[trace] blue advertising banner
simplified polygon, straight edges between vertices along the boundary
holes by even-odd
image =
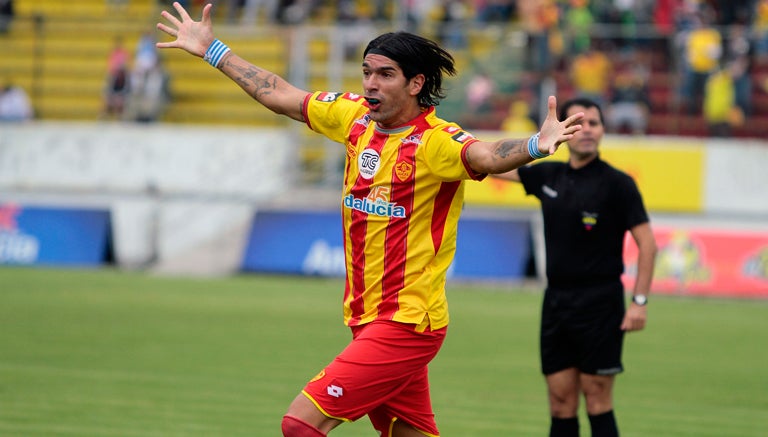
[[[0,204],[0,264],[29,265],[40,264],[82,266],[103,264],[108,258],[110,231],[110,215],[108,210],[57,208],[25,207],[13,204]]]
[[[242,269],[246,271],[327,276],[343,276],[345,271],[344,254],[342,243],[341,216],[337,212],[292,211],[262,211],[255,215],[243,261]],[[531,255],[530,226],[528,220],[514,219],[496,219],[462,218],[459,223],[456,254],[453,266],[449,272],[450,277],[461,279],[504,280],[515,280],[524,278],[527,264]]]

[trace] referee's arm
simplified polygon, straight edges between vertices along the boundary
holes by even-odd
[[[633,294],[649,295],[657,251],[657,245],[650,224],[648,222],[637,225],[629,230],[638,248],[637,274],[634,287]],[[621,329],[627,331],[641,330],[645,327],[647,307],[631,303],[628,309],[622,324]]]

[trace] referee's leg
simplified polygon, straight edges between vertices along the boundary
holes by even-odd
[[[579,426],[577,413],[580,393],[580,383],[579,376],[580,372],[575,368],[569,368],[552,373],[546,375],[546,381],[547,385],[551,418],[550,437],[579,437]]]
[[[613,410],[613,399],[612,397],[615,375],[596,375],[581,373],[581,385],[585,398],[587,412],[589,419],[593,437],[618,437],[618,429]]]

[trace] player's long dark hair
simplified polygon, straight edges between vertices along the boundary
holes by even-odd
[[[443,73],[453,76],[456,72],[452,55],[442,48],[436,42],[408,32],[398,31],[383,34],[370,41],[363,54],[363,58],[370,52],[388,57],[398,63],[405,76],[409,80],[418,74],[425,74],[425,83],[418,95],[419,105],[423,107],[438,105],[440,100],[446,97],[442,85]]]

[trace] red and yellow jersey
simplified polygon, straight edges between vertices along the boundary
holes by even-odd
[[[466,147],[477,140],[457,125],[437,118],[432,107],[408,124],[395,129],[383,129],[370,120],[365,100],[356,94],[318,92],[307,96],[303,110],[308,127],[346,146],[346,154],[342,201],[345,257],[347,271],[344,301],[344,320],[347,325],[354,326],[377,320],[389,320],[418,325],[419,331],[427,328],[438,329],[448,324],[448,311],[444,287],[447,271],[454,257],[458,221],[463,202],[463,180],[481,179],[485,176],[474,173],[465,160]]]

